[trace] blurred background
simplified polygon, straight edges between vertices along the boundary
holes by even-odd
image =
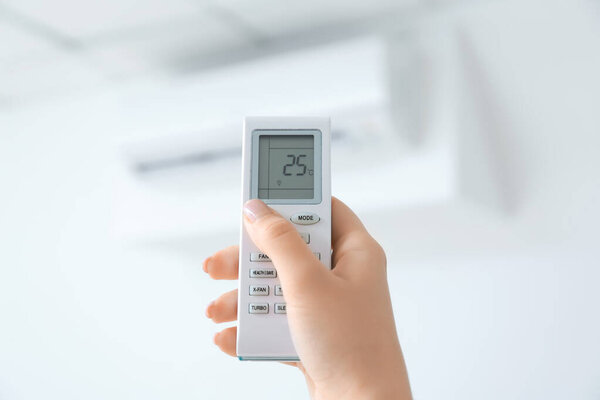
[[[416,399],[600,399],[600,209],[600,5],[599,1],[401,0],[341,1],[205,0],[0,0],[0,399],[128,399],[307,398],[304,380],[295,369],[272,363],[243,363],[221,354],[211,341],[217,328],[202,315],[208,302],[236,283],[210,281],[200,268],[205,257],[238,240],[242,119],[247,115],[329,115],[333,130],[333,193],[353,207],[388,253],[389,277],[395,315]]]

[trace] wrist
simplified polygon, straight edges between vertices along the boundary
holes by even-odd
[[[395,399],[408,400],[412,399],[406,371],[404,368],[387,371],[384,375],[369,376],[356,380],[348,393],[347,398],[354,399]]]
[[[345,379],[335,379],[335,381],[330,381],[322,385],[317,384],[313,387],[312,394],[312,398],[316,400],[341,399],[393,399],[410,400],[412,397],[406,369],[402,357],[400,361],[391,365],[385,362],[379,362],[376,368],[366,366],[359,371],[346,375]]]
[[[354,399],[391,399],[408,400],[412,399],[409,387],[405,384],[405,379],[400,373],[399,375],[390,377],[384,380],[380,380],[379,382],[369,381],[364,382],[356,386],[348,392],[345,398]]]

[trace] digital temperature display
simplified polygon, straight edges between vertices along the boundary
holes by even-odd
[[[311,135],[260,135],[258,143],[258,198],[263,199],[313,199],[315,186],[315,155],[315,137]]]

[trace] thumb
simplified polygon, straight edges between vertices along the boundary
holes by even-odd
[[[292,294],[301,288],[308,288],[312,282],[322,282],[325,269],[306,245],[297,231],[291,223],[260,200],[252,199],[245,203],[243,208],[245,227],[250,237],[260,250],[268,255],[276,268],[285,293]]]

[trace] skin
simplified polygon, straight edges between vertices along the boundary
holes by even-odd
[[[244,222],[249,235],[259,248],[271,258],[278,272],[287,305],[287,314],[292,338],[301,362],[286,364],[295,366],[304,374],[311,398],[316,399],[411,399],[408,377],[395,326],[386,275],[386,256],[380,245],[371,237],[355,214],[338,199],[332,197],[332,224],[333,270],[328,270],[314,256],[291,223],[259,200],[253,199],[244,205]],[[238,246],[231,246],[215,253],[204,262],[203,269],[212,279],[238,279]],[[206,316],[217,323],[232,321],[237,319],[237,289],[222,295],[207,306]],[[230,327],[216,334],[213,341],[227,355],[236,356],[237,327]]]

